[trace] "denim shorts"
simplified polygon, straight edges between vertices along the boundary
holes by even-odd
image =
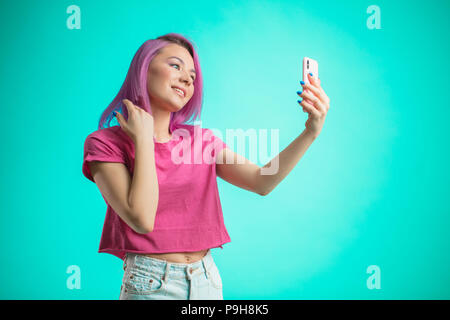
[[[123,265],[124,273],[119,299],[122,300],[223,300],[222,281],[217,267],[209,250],[201,260],[188,264],[168,262],[164,260],[154,258],[129,252],[126,254]]]

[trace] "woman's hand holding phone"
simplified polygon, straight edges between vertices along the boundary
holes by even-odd
[[[308,73],[303,79],[308,81],[300,81],[304,91],[298,91],[297,94],[303,99],[298,101],[303,108],[304,112],[308,112],[308,119],[305,124],[306,130],[315,137],[319,135],[322,129],[329,108],[330,100],[321,86],[320,78],[315,79],[313,73]],[[305,71],[305,64],[304,69]]]

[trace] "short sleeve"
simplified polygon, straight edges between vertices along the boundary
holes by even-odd
[[[210,129],[206,129],[211,132],[208,133],[211,135],[211,136],[210,140],[213,145],[214,151],[214,157],[219,154],[219,152],[226,148],[228,148],[228,145],[222,140],[220,132],[216,133],[214,133],[214,131]]]
[[[93,161],[111,162],[115,162],[126,163],[123,151],[119,147],[114,139],[108,137],[91,134],[85,139],[84,150],[84,154],[82,167],[82,171],[85,177],[94,182],[95,182],[89,169],[88,162]]]
[[[215,147],[216,153],[217,154],[223,149],[228,148],[228,145],[220,138],[216,135],[213,134],[213,139]]]

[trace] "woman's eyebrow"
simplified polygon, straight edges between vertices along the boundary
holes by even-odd
[[[172,57],[168,57],[167,59],[174,58],[179,59],[177,60],[181,60],[180,61],[184,66],[184,62],[181,58],[174,56],[170,56]],[[193,69],[190,70],[190,71],[195,73],[196,75],[196,71]]]

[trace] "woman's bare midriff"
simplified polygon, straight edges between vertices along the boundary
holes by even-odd
[[[196,262],[202,259],[207,253],[209,249],[198,251],[192,252],[188,252],[166,253],[159,253],[147,254],[143,254],[143,256],[146,256],[175,263],[181,263],[188,264]]]

